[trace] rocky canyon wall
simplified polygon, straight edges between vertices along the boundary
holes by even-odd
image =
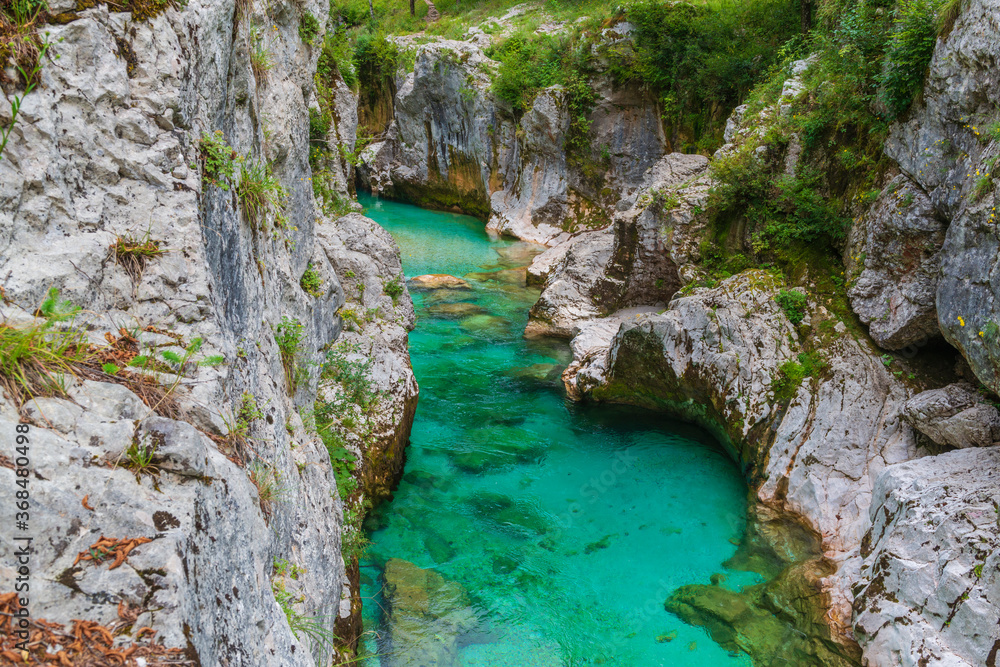
[[[405,345],[413,314],[405,290],[390,299],[381,286],[402,279],[397,247],[387,235],[361,216],[329,219],[315,207],[308,154],[309,107],[316,105],[313,79],[322,35],[329,7],[323,2],[161,2],[153,16],[90,2],[87,9],[56,0],[48,6],[54,21],[41,26],[51,44],[37,89],[26,97],[0,164],[0,266],[4,331],[77,331],[93,345],[84,364],[52,374],[58,381],[29,392],[8,383],[0,403],[0,429],[11,444],[18,424],[28,424],[30,462],[31,618],[72,628],[95,623],[115,635],[114,646],[137,658],[176,648],[189,665],[310,665],[331,659],[358,615],[342,550],[346,491],[339,488],[313,414],[324,358],[344,337],[340,310],[358,298],[341,282],[347,274],[369,282],[366,350],[381,403],[375,417],[377,446],[393,451],[388,470],[360,471],[372,478],[398,473],[417,393]],[[82,309],[70,320],[55,323],[40,306],[51,290]],[[0,545],[1,596],[14,579],[12,541]],[[10,451],[0,462],[0,484],[13,490],[17,475]],[[147,243],[156,250],[141,258],[126,249]],[[271,201],[253,200],[252,186],[263,187]],[[344,96],[345,116],[356,109],[349,91]],[[251,61],[262,49],[269,55],[264,67]],[[354,138],[346,117],[337,131]],[[110,648],[97,632],[93,650]],[[9,102],[0,115],[10,123]]]

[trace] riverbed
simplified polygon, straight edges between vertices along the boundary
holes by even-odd
[[[449,274],[466,280],[468,289],[411,290],[418,322],[410,337],[411,358],[421,391],[403,478],[392,500],[373,511],[365,523],[372,543],[362,563],[366,666],[509,667],[588,665],[699,667],[751,665],[747,655],[729,653],[711,640],[703,629],[689,626],[664,610],[663,601],[677,586],[714,581],[734,589],[756,581],[755,575],[727,570],[722,564],[733,555],[746,524],[747,488],[734,462],[705,431],[657,414],[609,406],[581,406],[566,400],[559,377],[570,357],[566,342],[523,339],[528,310],[540,291],[523,285],[523,268],[540,248],[516,241],[491,239],[478,219],[362,197],[368,215],[389,231],[400,246],[405,275]]]

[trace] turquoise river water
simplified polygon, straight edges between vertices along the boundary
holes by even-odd
[[[372,545],[361,565],[364,602],[366,666],[504,667],[610,665],[625,667],[751,665],[747,655],[732,655],[713,642],[703,629],[688,626],[662,608],[665,598],[679,585],[708,582],[713,573],[724,573],[727,587],[753,583],[752,575],[724,568],[745,528],[747,489],[734,462],[705,432],[659,415],[615,407],[574,405],[566,399],[558,375],[570,358],[565,342],[528,342],[521,334],[539,290],[515,284],[518,274],[510,268],[526,265],[527,243],[490,239],[477,219],[361,197],[370,215],[393,235],[400,246],[406,277],[435,272],[467,277],[472,290],[412,291],[418,319],[410,338],[411,359],[421,390],[403,478],[391,502],[383,504],[366,520]],[[457,598],[461,622],[441,622],[429,611],[423,638],[409,644],[391,637],[385,615],[391,604],[382,585],[388,559],[404,559],[464,588]],[[448,643],[449,650],[414,655],[435,642]]]

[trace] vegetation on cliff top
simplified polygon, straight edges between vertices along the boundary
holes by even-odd
[[[815,24],[806,38],[793,39],[782,48],[781,59],[748,97],[743,124],[757,131],[742,139],[738,150],[715,161],[713,171],[716,182],[707,208],[713,232],[702,248],[708,268],[720,278],[753,265],[777,265],[795,282],[807,276],[822,293],[834,295],[834,308],[848,323],[854,319],[843,295],[852,276],[845,276],[840,256],[851,219],[862,214],[880,192],[891,164],[882,152],[890,123],[904,114],[919,94],[938,31],[947,27],[948,5],[942,7],[937,0],[827,0],[819,4]],[[790,77],[792,62],[809,56],[810,65],[802,75],[802,91],[782,100],[783,83]]]

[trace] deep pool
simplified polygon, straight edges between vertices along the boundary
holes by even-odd
[[[516,267],[526,265],[531,245],[488,237],[478,219],[361,197],[370,215],[393,235],[400,246],[406,277],[435,272],[468,277],[472,291],[412,291],[418,319],[410,338],[411,359],[421,390],[404,476],[393,499],[374,512],[366,523],[373,543],[361,567],[368,667],[433,665],[437,667],[590,665],[698,667],[751,665],[748,656],[728,654],[701,629],[686,625],[663,609],[664,598],[679,585],[708,582],[713,573],[724,574],[727,587],[750,583],[752,575],[726,570],[722,563],[732,556],[745,525],[747,487],[732,460],[705,432],[659,415],[611,407],[573,405],[565,399],[558,376],[569,357],[565,343],[525,341],[522,336],[528,310],[539,290],[518,286]],[[383,613],[392,603],[384,596],[383,573],[388,559],[401,559],[434,571],[465,590],[451,601],[461,607],[461,623],[438,622],[429,614],[425,626],[409,624],[423,637],[390,637]],[[436,643],[448,644],[448,650],[423,651]]]

